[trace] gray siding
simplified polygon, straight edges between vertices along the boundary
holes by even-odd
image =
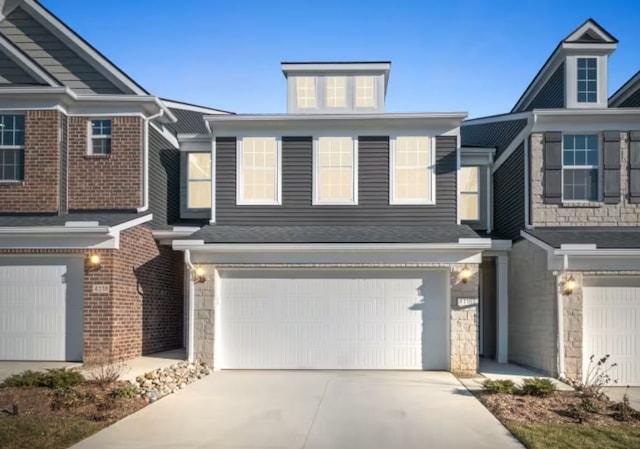
[[[494,174],[493,180],[494,194],[493,206],[494,214],[494,232],[501,237],[513,239],[518,239],[520,230],[524,228],[525,220],[524,189],[525,176],[524,167],[524,141],[514,152],[499,168]]]
[[[166,141],[158,131],[150,126],[149,131],[149,208],[153,214],[152,229],[163,229],[168,228],[179,220],[179,186],[180,156],[179,151]]]
[[[0,85],[16,85],[20,86],[31,85],[43,85],[36,80],[17,64],[8,56],[3,52],[0,51]]]
[[[7,18],[0,23],[0,32],[55,78],[79,94],[113,94],[128,93],[119,89],[54,35],[46,28],[21,8],[16,8]]]
[[[562,63],[538,93],[531,101],[524,110],[529,111],[535,109],[557,109],[565,107],[565,64]]]
[[[408,224],[456,224],[456,150],[457,144],[455,136],[438,136],[436,146],[436,205],[389,206],[389,137],[359,137],[359,204],[354,206],[332,206],[312,205],[312,137],[284,137],[282,145],[282,206],[236,206],[236,138],[217,138],[217,167],[216,224],[221,225],[229,224],[240,225],[322,225],[379,224],[397,225]]]
[[[462,146],[496,148],[496,157],[500,155],[511,143],[527,124],[527,119],[519,119],[515,120],[507,120],[475,125],[471,123],[465,124],[461,127],[461,134]]]

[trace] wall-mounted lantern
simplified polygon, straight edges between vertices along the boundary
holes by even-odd
[[[566,295],[570,295],[574,292],[577,287],[577,282],[574,277],[571,275],[566,279],[564,280],[563,285],[563,293]]]
[[[472,273],[470,268],[465,264],[461,271],[460,271],[459,275],[461,282],[466,284],[471,278],[472,277]]]
[[[206,278],[205,277],[205,269],[201,266],[199,266],[195,268],[194,273],[194,281],[197,283],[201,283],[205,282]]]
[[[90,254],[92,255],[88,255],[86,261],[87,271],[97,271],[101,269],[101,259],[99,254]]]

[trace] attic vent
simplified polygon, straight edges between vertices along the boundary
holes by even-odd
[[[590,29],[585,32],[582,36],[574,41],[572,42],[585,43],[590,43],[607,42],[601,38],[595,31]]]

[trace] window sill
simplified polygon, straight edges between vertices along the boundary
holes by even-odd
[[[599,208],[604,206],[606,205],[602,202],[584,201],[573,201],[569,202],[563,202],[562,205],[563,208]]]
[[[111,154],[87,154],[83,156],[86,159],[109,159],[111,158]]]
[[[21,186],[25,184],[25,181],[21,180],[0,180],[0,186],[14,186],[19,185]]]

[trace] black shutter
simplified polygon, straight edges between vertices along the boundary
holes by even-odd
[[[630,193],[629,198],[629,203],[633,203],[637,204],[640,203],[640,132],[636,131],[629,133],[629,189]]]
[[[562,132],[546,132],[544,136],[544,202],[550,204],[558,204],[562,202]]]
[[[620,157],[620,131],[605,131],[603,134],[604,139],[603,160],[603,184],[602,189],[604,202],[607,204],[616,204],[620,203],[621,190],[620,175],[621,164]]]

